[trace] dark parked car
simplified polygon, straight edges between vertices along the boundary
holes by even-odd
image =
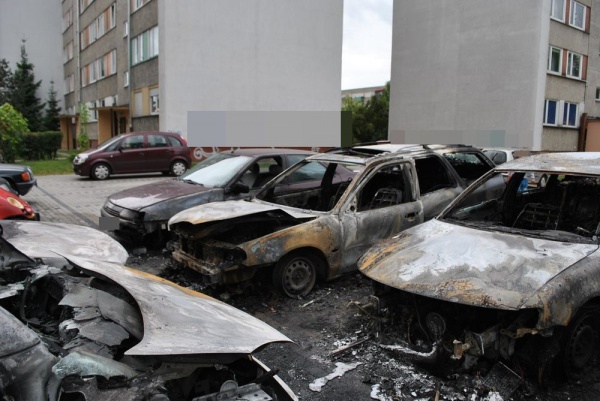
[[[30,191],[32,187],[36,185],[36,180],[30,167],[28,166],[4,163],[0,163],[0,178],[4,178],[19,195],[25,195]]]
[[[191,165],[190,151],[185,140],[178,133],[160,132],[133,132],[114,137],[98,146],[98,148],[78,154],[73,161],[73,165],[75,174],[101,180],[106,179],[112,174],[121,174],[159,172],[178,176],[184,173]]]
[[[123,266],[128,253],[118,243],[99,231],[75,225],[13,221],[0,223],[0,358],[0,399],[5,400],[93,401],[112,400],[160,400],[205,401],[264,400],[297,401],[296,397],[280,378],[251,354],[258,349],[275,342],[290,342],[287,337],[261,321],[233,307],[205,295],[176,285],[164,279]]]
[[[199,163],[177,179],[153,183],[118,192],[109,196],[101,211],[101,216],[118,218],[118,228],[114,233],[119,237],[125,239],[140,239],[151,234],[159,235],[157,239],[162,240],[166,231],[166,223],[172,216],[181,211],[201,204],[229,199],[250,198],[267,182],[288,167],[297,163],[315,152],[290,149],[240,149],[215,154]]]
[[[537,154],[507,162],[495,168],[471,186],[435,219],[376,245],[359,259],[360,271],[378,283],[379,294],[401,319],[400,331],[408,342],[397,349],[439,365],[445,355],[448,361],[462,360],[463,368],[479,370],[497,362],[509,363],[517,372],[526,372],[537,379],[556,373],[575,381],[587,375],[598,359],[600,348],[600,241],[600,153],[574,153]],[[502,178],[504,174],[510,177],[502,193],[490,193],[483,199],[475,194]],[[545,186],[522,186],[523,179],[533,173],[548,176]]]

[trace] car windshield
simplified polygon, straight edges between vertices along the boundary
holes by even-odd
[[[528,236],[560,241],[584,243],[597,242],[597,237],[600,230],[600,203],[596,202],[600,195],[600,177],[562,174],[551,174],[540,171],[530,171],[504,172],[508,177],[503,178],[501,170],[487,176],[487,178],[464,192],[457,200],[452,207],[443,212],[439,219],[444,221],[490,231],[508,232]],[[500,180],[505,180],[505,185],[498,187]]]
[[[202,161],[182,175],[178,179],[182,181],[209,187],[224,187],[251,162],[253,157],[236,155],[224,153],[217,153]]]
[[[121,136],[116,136],[105,141],[99,145],[98,144],[97,149],[101,149],[103,150],[109,147],[113,144],[118,141],[123,137]]]
[[[363,164],[317,161],[306,160],[297,164],[272,181],[257,195],[258,199],[281,205],[316,211],[329,211],[336,205],[349,186],[354,176],[364,168]]]

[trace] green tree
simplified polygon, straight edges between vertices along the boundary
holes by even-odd
[[[389,118],[389,101],[390,83],[388,82],[382,92],[376,94],[366,101],[349,97],[344,98],[342,102],[342,111],[352,111],[352,130],[355,143],[368,142],[385,139],[387,139]]]
[[[15,71],[13,75],[13,88],[11,102],[15,109],[21,113],[28,122],[30,130],[35,132],[41,130],[41,121],[44,105],[36,95],[37,91],[41,84],[41,80],[36,82],[33,70],[34,68],[33,64],[29,62],[27,53],[25,47],[24,40],[21,49],[21,60],[17,63]]]
[[[12,84],[13,74],[10,68],[9,64],[6,59],[1,59],[0,62],[0,105],[10,102],[12,95]]]
[[[22,141],[23,135],[29,131],[27,121],[12,105],[6,103],[0,107],[0,150],[2,153],[4,160],[10,163],[14,162]]]
[[[53,81],[50,81],[50,87],[46,103],[46,107],[44,117],[42,121],[41,129],[44,131],[60,131],[60,123],[58,118],[61,109],[58,105],[58,101],[56,97],[57,93],[54,89],[54,85]]]
[[[81,152],[89,148],[89,137],[87,131],[87,125],[89,121],[89,110],[87,106],[82,102],[79,106],[79,119],[80,127],[79,134],[77,138],[78,148]]]

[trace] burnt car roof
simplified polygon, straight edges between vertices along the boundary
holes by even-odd
[[[244,148],[240,149],[234,149],[227,151],[223,151],[219,153],[251,156],[262,156],[266,155],[297,154],[316,154],[316,152],[306,150],[286,148]]]
[[[567,153],[549,153],[534,155],[513,160],[505,163],[494,169],[497,171],[518,171],[522,170],[541,171],[562,174],[575,174],[600,175],[600,152],[571,152]]]
[[[375,161],[382,161],[400,159],[411,158],[412,154],[393,152],[385,152],[374,154],[338,153],[330,153],[316,154],[307,158],[307,160],[322,161],[324,162],[351,163],[362,165],[368,165]],[[425,150],[421,150],[421,152],[431,153],[431,151]]]

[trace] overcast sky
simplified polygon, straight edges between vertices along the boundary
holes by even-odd
[[[392,23],[392,8],[393,0],[344,0],[344,19],[342,65],[342,89],[348,89],[384,85],[390,78]]]

